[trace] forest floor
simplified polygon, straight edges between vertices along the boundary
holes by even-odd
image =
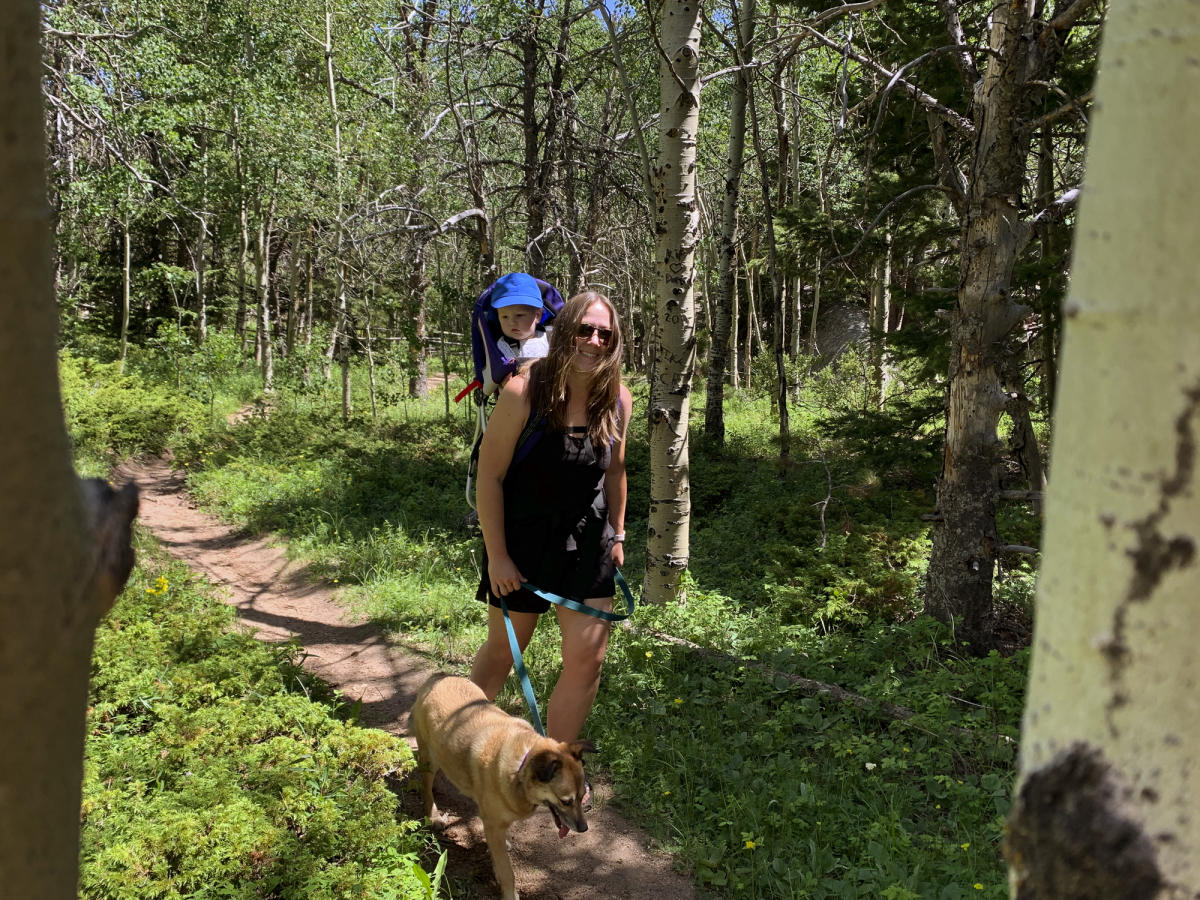
[[[337,689],[350,702],[361,701],[360,724],[408,737],[408,713],[418,688],[435,668],[431,660],[393,645],[382,630],[351,614],[337,601],[337,587],[309,576],[303,564],[289,558],[281,539],[248,536],[197,509],[186,492],[183,472],[173,471],[167,460],[155,459],[124,463],[113,475],[117,484],[133,479],[141,491],[140,520],[170,554],[226,589],[228,602],[237,609],[242,622],[264,641],[284,641],[296,636],[305,650],[304,667]],[[518,889],[525,900],[582,900],[597,897],[618,897],[630,900],[686,900],[695,896],[691,879],[676,872],[672,858],[610,803],[611,785],[592,774],[597,806],[589,816],[589,831],[559,840],[549,815],[539,813],[511,827],[510,842]],[[447,872],[457,900],[499,896],[474,804],[439,778],[438,803],[450,823],[440,837],[442,846],[449,854]],[[415,777],[408,779],[399,791],[404,812],[415,819],[423,815]]]

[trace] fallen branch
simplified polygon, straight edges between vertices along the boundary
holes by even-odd
[[[1008,500],[1042,500],[1045,494],[1041,491],[1031,490],[1002,490],[997,493],[997,499]]]
[[[621,625],[628,630],[647,634],[666,643],[674,645],[710,659],[746,667],[774,677],[782,678],[808,696],[826,697],[852,705],[864,711],[882,714],[886,718],[902,721],[911,719],[916,715],[912,710],[883,701],[877,701],[837,686],[774,669],[766,665],[702,646],[693,642],[646,627],[634,625],[626,619]],[[961,737],[973,740],[995,740],[1012,743],[1013,739],[1003,735],[986,736],[975,730],[949,725],[947,730]]]
[[[999,553],[1016,553],[1034,555],[1041,554],[1038,548],[1026,545],[1012,544],[1005,545],[1000,545],[997,549]]]

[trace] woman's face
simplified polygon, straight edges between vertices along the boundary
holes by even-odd
[[[597,301],[587,308],[574,337],[574,367],[583,372],[594,372],[599,366],[610,350],[613,338],[613,325],[611,313],[603,302]]]

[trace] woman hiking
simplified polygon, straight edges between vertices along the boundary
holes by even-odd
[[[622,333],[617,310],[606,296],[590,290],[570,298],[557,315],[547,356],[530,362],[503,386],[481,445],[477,484],[477,505],[486,553],[477,598],[489,602],[488,636],[472,664],[471,680],[493,701],[514,665],[499,600],[505,599],[520,649],[525,650],[541,614],[549,610],[550,602],[521,587],[522,582],[610,613],[613,606],[615,568],[623,563],[624,519],[626,507],[625,436],[632,409],[631,392],[621,383]],[[547,734],[567,743],[578,738],[596,695],[608,643],[610,623],[557,605],[563,667],[547,706]],[[533,439],[537,443],[514,459],[519,443]]]

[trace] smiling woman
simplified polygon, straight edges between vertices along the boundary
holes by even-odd
[[[616,567],[622,564],[626,499],[625,432],[633,402],[620,377],[622,333],[616,309],[606,296],[588,291],[568,300],[556,320],[548,355],[529,364],[505,385],[483,440],[479,462],[478,509],[485,547],[483,571],[477,597],[490,603],[488,638],[476,657],[471,678],[493,700],[504,684],[513,662],[500,605],[504,597],[522,651],[527,646],[539,617],[551,604],[521,586],[527,584],[611,612]],[[563,671],[548,703],[547,733],[560,741],[577,739],[596,695],[609,635],[609,623],[559,606],[556,611],[562,634]],[[518,443],[526,448],[533,447],[515,456]]]

